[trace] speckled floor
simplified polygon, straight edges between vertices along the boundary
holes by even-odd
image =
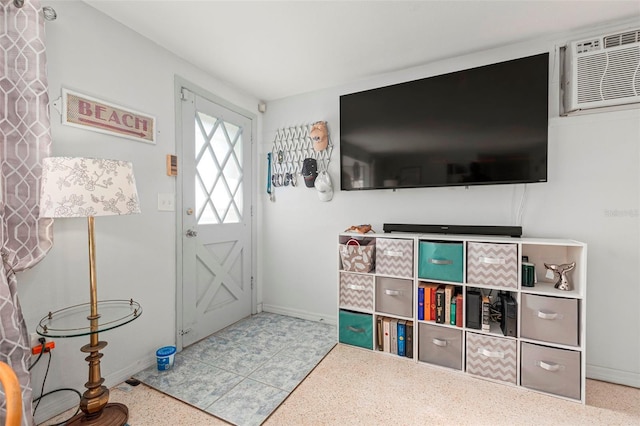
[[[338,344],[273,413],[264,423],[265,426],[296,425],[414,425],[434,424],[451,425],[640,425],[640,389],[591,380],[587,380],[587,404],[583,405],[519,388],[493,383],[460,373],[413,362],[402,358]],[[209,414],[141,384],[135,387],[121,385],[111,389],[111,401],[125,403],[129,408],[129,425],[134,426],[155,426],[186,425],[190,426],[223,425],[227,423]],[[53,419],[45,425],[56,423]]]

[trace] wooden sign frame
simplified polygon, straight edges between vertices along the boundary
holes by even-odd
[[[140,112],[73,91],[62,88],[62,123],[66,125],[152,144],[156,144],[156,120],[154,116]]]

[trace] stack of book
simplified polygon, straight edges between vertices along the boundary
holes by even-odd
[[[490,331],[491,311],[491,301],[489,296],[483,295],[482,300],[482,331]]]
[[[413,358],[413,322],[411,321],[379,316],[376,319],[376,328],[377,348],[378,350],[405,357]]]
[[[462,327],[463,297],[461,290],[453,285],[447,285],[432,283],[420,283],[418,287],[418,305],[417,310],[418,316],[418,320],[430,321]]]

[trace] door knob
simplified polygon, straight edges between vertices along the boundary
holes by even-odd
[[[195,231],[191,229],[190,229],[186,231],[186,236],[190,238],[197,237],[197,231]]]

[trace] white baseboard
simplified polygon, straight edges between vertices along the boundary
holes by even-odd
[[[586,374],[587,378],[597,380],[620,384],[633,387],[640,388],[640,373],[626,371],[591,365],[586,365]]]
[[[327,324],[337,325],[337,316],[329,316],[317,313],[310,312],[291,308],[267,304],[263,304],[262,308],[264,312],[269,312],[313,321],[324,322],[329,323]]]
[[[72,408],[77,408],[79,405],[79,398],[74,392],[68,391],[54,393],[44,398],[40,403],[36,412],[35,418],[35,424],[39,424]],[[108,375],[104,377],[105,381],[104,384],[107,388],[111,388],[123,382],[134,375],[156,363],[155,357],[152,359],[146,357],[143,359],[137,360],[127,367]],[[82,394],[86,390],[83,385],[78,391]],[[39,389],[34,389],[34,397],[38,396]],[[89,368],[86,364],[82,368]]]

